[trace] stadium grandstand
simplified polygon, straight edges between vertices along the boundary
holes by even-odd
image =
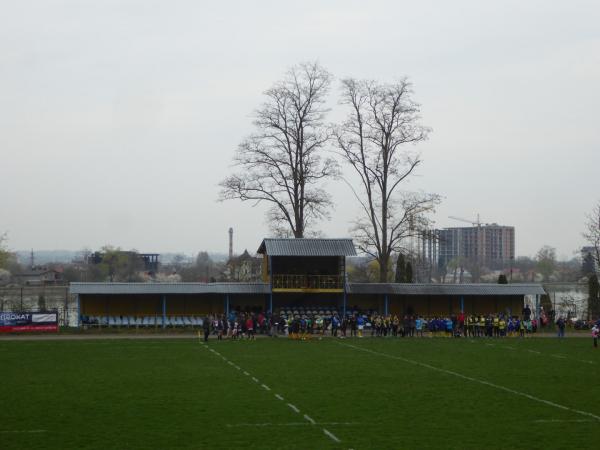
[[[80,322],[104,326],[167,327],[192,327],[201,325],[203,316],[224,314],[229,315],[230,311],[263,311],[269,314],[318,315],[326,318],[335,315],[345,316],[360,311],[376,311],[382,314],[441,316],[462,313],[471,314],[487,314],[502,311],[520,313],[526,301],[539,310],[540,296],[545,293],[540,284],[424,284],[398,283],[348,283],[346,276],[346,257],[357,255],[351,239],[264,239],[257,252],[263,256],[262,283],[71,283],[70,289],[77,299]]]

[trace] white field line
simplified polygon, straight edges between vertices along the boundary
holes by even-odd
[[[317,424],[316,423],[311,417],[306,414],[304,414],[304,418],[313,425]]]
[[[318,423],[316,422],[313,424],[306,421],[301,422],[275,423],[249,423],[227,424],[225,425],[229,428],[246,427],[277,427],[300,426],[310,426],[314,425],[321,426],[354,426],[359,424],[355,422],[324,422]]]
[[[9,434],[24,433],[44,433],[47,431],[45,430],[0,430],[0,434]]]
[[[303,422],[276,423],[250,423],[230,424],[225,425],[230,428],[237,427],[265,427],[288,426],[309,426],[309,423],[303,421]]]
[[[288,407],[289,407],[295,412],[299,414],[300,412],[300,410],[294,405],[290,403],[287,403]]]
[[[169,348],[168,346],[150,345],[133,345],[131,346],[123,347],[119,348],[119,350],[128,349],[134,350],[145,349],[164,349]]]
[[[417,366],[426,368],[441,373],[454,376],[458,378],[476,383],[519,396],[523,397],[536,402],[559,409],[572,412],[584,416],[590,417],[600,422],[600,416],[594,414],[589,412],[572,408],[547,400],[519,391],[500,385],[487,381],[471,377],[457,372],[436,367],[429,364],[406,358],[375,351],[351,344],[337,343],[340,345],[369,353],[379,356],[383,356]]]
[[[546,356],[545,355],[559,359],[569,359],[568,356],[564,355],[552,354],[548,355],[536,350],[528,349],[519,349],[514,347],[508,346],[499,346],[499,348],[503,348],[513,350],[519,350],[528,352],[533,354]],[[583,360],[577,359],[578,362],[580,362],[588,364],[596,364],[596,362],[589,360]],[[491,347],[495,346],[495,344],[486,343],[485,345]]]
[[[209,347],[207,344],[200,342],[204,347],[223,359],[226,363],[235,367],[240,368],[218,352]],[[250,375],[250,373],[246,371],[243,371],[244,375],[250,376],[255,383],[260,384],[265,390],[270,391],[271,389],[265,384],[261,383],[259,379],[255,377]],[[324,434],[337,443],[342,442],[339,438],[329,431],[323,427]],[[288,407],[298,414],[302,414],[299,408],[294,405],[290,403],[286,403]],[[307,422],[312,425],[314,425],[317,423],[309,416],[304,413],[304,417]],[[277,399],[283,400],[283,397],[278,394],[274,394]]]
[[[539,419],[532,422],[537,423],[591,423],[595,421],[591,419],[575,419],[571,420],[553,419]]]
[[[334,441],[337,443],[339,443],[341,442],[339,438],[337,438],[334,434],[327,430],[328,429],[323,428],[323,432]]]

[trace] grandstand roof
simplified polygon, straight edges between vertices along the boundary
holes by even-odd
[[[507,296],[541,295],[546,294],[541,284],[527,283],[503,284],[440,284],[396,283],[347,283],[347,293],[357,295],[387,294],[392,295],[464,296]],[[106,294],[110,295],[123,294],[270,294],[270,287],[268,283],[129,283],[109,283],[96,282],[92,283],[70,283],[70,290],[71,294]]]
[[[70,283],[70,292],[73,294],[176,294],[268,294],[270,290],[269,284],[265,283],[158,283],[112,283],[108,282],[82,283]]]
[[[261,244],[257,252],[262,254],[266,254],[272,256],[357,256],[352,239],[315,239],[303,238],[287,239],[265,238]]]
[[[380,294],[403,295],[427,295],[434,296],[438,295],[455,296],[484,295],[495,295],[499,296],[510,295],[516,296],[527,295],[544,295],[545,292],[541,284],[531,283],[499,284],[486,283],[474,284],[439,284],[429,283],[425,284],[413,283],[349,283],[347,289],[348,294]]]

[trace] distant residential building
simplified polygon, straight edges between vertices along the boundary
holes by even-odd
[[[230,281],[247,282],[258,281],[261,279],[262,271],[261,267],[262,262],[262,258],[251,256],[246,249],[242,255],[230,258],[227,263],[225,276]]]
[[[135,258],[139,259],[143,265],[144,271],[153,274],[157,274],[159,267],[159,260],[160,254],[156,253],[138,253],[131,251],[121,251],[122,253]],[[102,263],[104,259],[104,253],[98,251],[89,255],[88,259],[88,263],[96,265]]]
[[[439,260],[439,235],[438,230],[427,229],[416,234],[408,239],[407,251],[405,257],[412,263],[413,269],[413,275],[415,282],[431,282],[438,266]]]
[[[491,268],[501,268],[515,259],[515,227],[495,224],[486,224],[470,227],[456,227],[437,230],[439,261],[440,266],[444,266],[454,259],[459,258],[472,261],[476,261],[481,265]]]
[[[13,275],[16,282],[21,285],[39,286],[44,285],[50,285],[61,284],[64,282],[62,270],[50,269],[41,266],[37,266],[29,269],[27,272],[18,273]]]

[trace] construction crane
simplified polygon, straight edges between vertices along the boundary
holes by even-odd
[[[448,216],[448,218],[459,221],[472,224],[473,226],[477,226],[480,227],[483,225],[489,225],[480,221],[480,216],[478,213],[476,221],[465,219],[458,217],[452,216]]]

